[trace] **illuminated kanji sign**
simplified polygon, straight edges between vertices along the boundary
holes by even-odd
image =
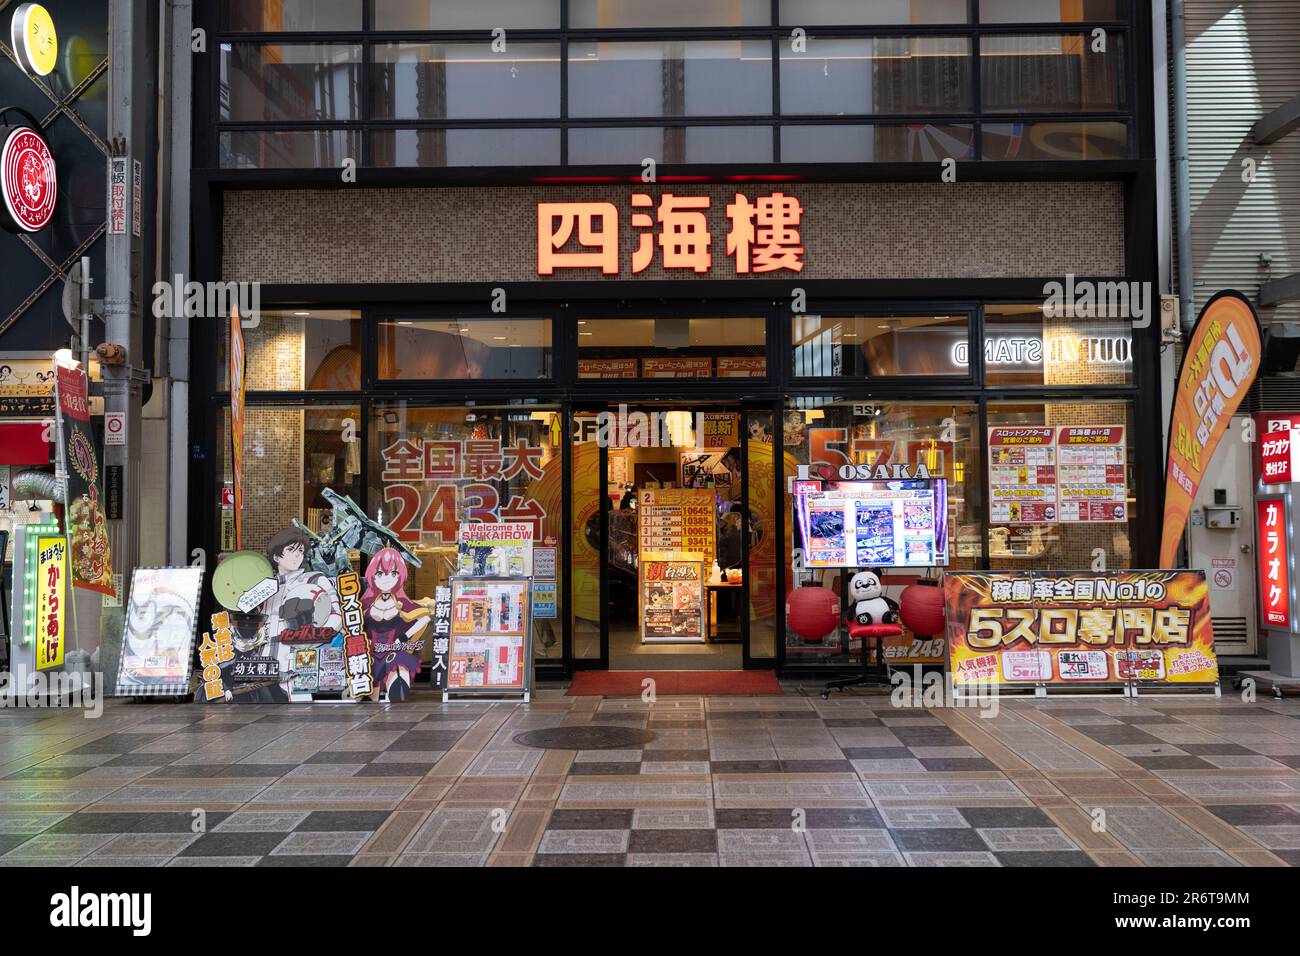
[[[658,260],[663,270],[685,270],[700,274],[712,272],[715,260],[713,237],[707,215],[713,200],[707,196],[680,196],[665,191],[656,198],[644,193],[632,193],[630,222],[635,240],[628,262],[631,274],[643,273]],[[617,275],[621,271],[619,208],[609,201],[543,203],[537,206],[537,274],[550,277],[560,270],[599,270],[605,275]],[[800,231],[803,208],[797,197],[777,192],[752,199],[738,192],[725,208],[728,225],[724,254],[733,260],[733,272],[738,275],[779,271],[802,272],[804,251]]]

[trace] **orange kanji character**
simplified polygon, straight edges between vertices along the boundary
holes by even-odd
[[[652,263],[654,256],[654,240],[650,232],[645,232],[640,235],[638,247],[634,252],[632,259],[632,273],[638,273],[644,271]],[[652,216],[646,213],[634,213],[631,222],[634,229],[645,229],[652,230],[654,223]],[[633,208],[653,208],[653,203],[652,197],[646,194],[633,194],[631,198]]]
[[[709,209],[710,197],[677,197],[665,192],[662,196],[658,212],[658,220],[662,227],[658,240],[663,252],[663,268],[688,268],[700,273],[707,272],[711,265],[711,255],[708,250],[712,240],[704,210]]]
[[[599,268],[604,274],[617,274],[619,270],[618,257],[618,211],[612,203],[539,203],[537,214],[538,268],[539,275],[552,275],[556,268]],[[568,243],[576,226],[579,245],[592,251],[563,253],[558,251]],[[599,219],[600,229],[595,225]]]
[[[421,479],[423,465],[421,448],[409,440],[402,439],[382,449],[384,467],[381,477],[384,482]]]
[[[426,440],[424,444],[423,463],[423,476],[426,480],[439,478],[452,479],[459,477],[459,459],[461,448],[461,441],[446,441]]]
[[[500,439],[491,440],[465,440],[462,461],[462,477],[482,480],[501,477],[502,455]]]
[[[517,495],[512,495],[507,505],[501,509],[501,519],[505,522],[527,522],[533,525],[535,539],[541,537],[541,526],[546,517],[546,512],[538,501],[531,498],[525,499]]]
[[[543,478],[543,469],[535,462],[540,460],[543,449],[529,446],[524,438],[520,438],[513,447],[504,448],[505,466],[501,478],[510,479],[522,472],[534,479]]]
[[[803,269],[801,240],[798,228],[803,210],[797,198],[777,192],[769,196],[759,197],[755,206],[744,194],[736,193],[735,202],[726,206],[726,215],[733,225],[727,239],[727,255],[736,254],[736,271],[742,274],[751,272],[751,245],[754,273],[786,269],[797,272]]]

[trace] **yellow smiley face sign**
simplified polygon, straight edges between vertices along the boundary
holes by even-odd
[[[11,41],[20,65],[26,72],[45,77],[55,68],[57,57],[57,35],[51,15],[44,7],[36,3],[22,3],[14,12],[11,24]]]

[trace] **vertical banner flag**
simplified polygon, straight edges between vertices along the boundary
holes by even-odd
[[[1261,358],[1262,340],[1260,323],[1251,303],[1239,292],[1225,291],[1216,294],[1204,307],[1191,334],[1180,370],[1170,423],[1165,500],[1159,566],[1164,570],[1172,567],[1186,527],[1191,505],[1214,451],[1257,375]]]
[[[229,365],[231,439],[232,443],[233,506],[235,551],[242,550],[242,466],[244,446],[245,376],[245,353],[241,319],[237,308],[232,311],[230,320]]]
[[[55,384],[57,408],[57,444],[64,481],[66,515],[65,523],[69,546],[70,573],[72,585],[111,596],[115,595],[106,518],[101,506],[99,486],[99,459],[91,430],[87,375],[78,362],[68,365],[55,361]]]

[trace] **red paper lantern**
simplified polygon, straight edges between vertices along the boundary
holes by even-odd
[[[787,624],[790,629],[807,642],[816,643],[834,631],[839,621],[839,598],[830,590],[820,586],[798,587],[788,595],[786,606]]]
[[[900,596],[900,617],[904,625],[917,637],[932,637],[942,634],[944,630],[944,596],[942,587],[918,583],[907,586]]]

